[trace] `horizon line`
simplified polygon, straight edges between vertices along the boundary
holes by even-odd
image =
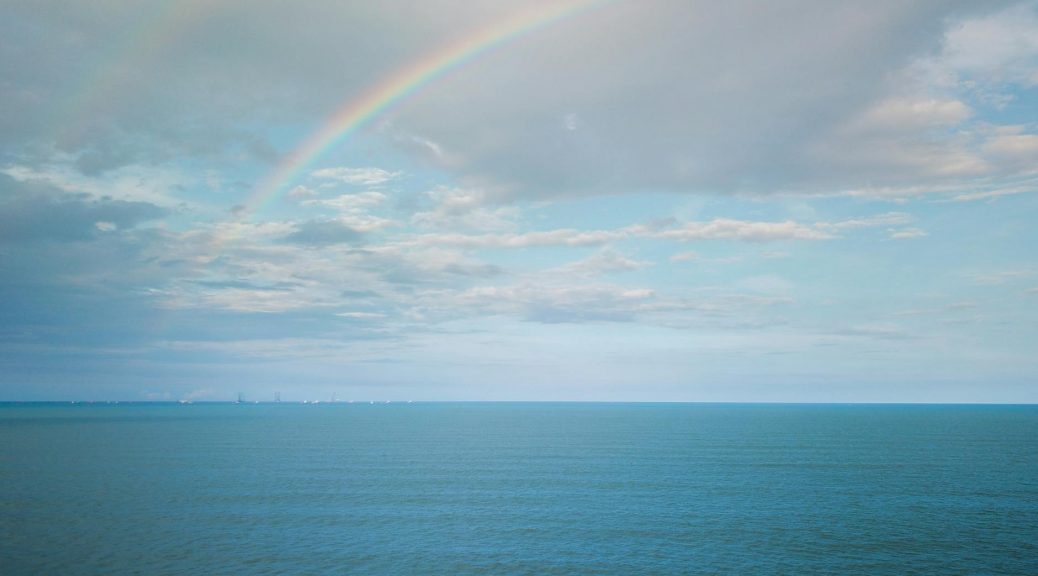
[[[79,404],[102,405],[128,404],[183,405],[199,405],[203,404],[216,405],[264,405],[287,404],[309,405],[322,404],[351,405],[420,404],[706,404],[729,405],[824,405],[925,406],[1038,406],[1038,401],[1028,402],[974,401],[818,401],[734,400],[392,400],[366,400],[252,400],[154,400],[0,400],[0,405],[19,404]]]

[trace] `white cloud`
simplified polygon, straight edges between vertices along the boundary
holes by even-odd
[[[655,292],[647,288],[635,288],[606,285],[577,286],[567,285],[522,284],[510,286],[482,286],[469,289],[457,295],[458,303],[486,314],[505,314],[521,316],[528,320],[547,323],[557,323],[603,321],[629,321],[655,298]]]
[[[201,290],[190,293],[184,292],[173,294],[163,303],[166,307],[174,309],[183,308],[225,309],[241,312],[266,313],[278,313],[314,307],[316,301],[311,297],[300,294],[289,294],[279,291],[230,288]]]
[[[1038,188],[1031,186],[1025,187],[1014,187],[983,191],[965,193],[957,194],[950,199],[955,202],[963,202],[985,200],[995,200],[1001,197],[1035,192]]]
[[[592,246],[624,238],[630,234],[624,230],[603,230],[583,231],[571,229],[557,229],[557,230],[502,234],[475,234],[471,235],[458,233],[426,234],[417,235],[408,243],[417,244],[447,245],[463,248],[521,248],[551,246]]]
[[[347,343],[340,340],[321,338],[259,338],[230,341],[192,340],[172,340],[160,342],[161,347],[173,350],[218,352],[237,357],[263,359],[277,358],[281,359],[292,358],[310,359],[319,358],[331,358],[343,360],[370,358],[370,349],[365,349],[356,341]]]
[[[910,239],[924,237],[928,235],[925,231],[918,228],[907,228],[900,230],[892,230],[890,233],[890,239]]]
[[[816,226],[829,230],[840,230],[892,226],[907,224],[912,221],[911,215],[901,212],[891,212],[862,218],[851,219],[830,223],[821,223]]]
[[[937,136],[928,135],[925,130],[909,130],[902,132],[880,132],[869,134],[848,133],[838,130],[815,144],[810,155],[837,171],[828,177],[839,183],[866,181],[872,183],[856,190],[850,194],[874,197],[895,191],[900,196],[913,189],[920,193],[931,193],[949,182],[992,175],[995,166],[975,149],[975,136],[965,129],[947,131]]]
[[[983,148],[986,153],[1011,162],[1038,162],[1038,135],[1025,132],[1025,126],[998,126],[991,137],[984,143]]]
[[[743,279],[738,284],[739,287],[754,293],[773,296],[788,297],[793,293],[794,287],[790,281],[784,278],[773,275],[763,275]]]
[[[579,116],[575,113],[567,113],[563,118],[563,128],[568,131],[575,131],[579,128],[580,122]]]
[[[203,229],[194,231],[194,233],[212,237],[215,240],[208,240],[215,243],[222,244],[228,242],[236,242],[247,241],[250,245],[289,234],[295,229],[295,224],[287,221],[267,222],[254,223],[241,220],[232,220],[216,223],[207,230]]]
[[[319,194],[317,192],[311,189],[301,185],[297,185],[291,189],[288,193],[288,197],[294,199],[311,198],[316,196]]]
[[[989,82],[1029,84],[1038,67],[1038,18],[1033,3],[1024,2],[993,14],[969,20],[947,31],[941,63],[959,76]]]
[[[624,286],[583,281],[578,277],[561,276],[548,271],[529,276],[514,284],[499,286],[475,286],[461,291],[439,290],[420,293],[414,302],[413,315],[427,322],[469,316],[509,316],[540,323],[579,323],[605,321],[618,322],[639,322],[676,328],[701,327],[705,325],[759,326],[760,322],[753,318],[761,311],[790,304],[792,300],[785,294],[732,292],[694,297],[665,294],[646,286]],[[767,286],[772,293],[778,284]]]
[[[174,169],[161,167],[132,166],[106,172],[96,176],[86,176],[76,171],[65,157],[51,165],[39,167],[21,165],[11,165],[0,168],[0,173],[4,173],[20,182],[41,182],[70,193],[87,194],[94,198],[112,198],[125,201],[144,201],[166,208],[181,207],[198,208],[197,204],[178,199],[178,190],[194,186],[199,183],[188,174]]]
[[[593,246],[633,238],[653,238],[683,241],[734,240],[751,242],[831,240],[837,237],[832,232],[847,229],[900,225],[912,221],[908,214],[892,212],[871,217],[834,222],[818,222],[812,225],[803,224],[792,221],[751,221],[723,218],[706,221],[672,222],[651,225],[639,224],[614,229],[594,230],[557,229],[553,230],[510,233],[465,234],[457,233],[420,234],[401,241],[400,244],[420,244],[447,245],[462,248],[524,248],[544,246]],[[689,254],[674,261],[693,259]]]
[[[991,110],[1005,108],[1038,71],[1038,19],[1034,4],[1023,3],[994,13],[975,15],[968,18],[949,19],[938,49],[915,59],[884,81],[884,95],[866,106],[843,125],[819,140],[813,147],[811,156],[840,170],[831,177],[840,186],[853,189],[850,195],[897,200],[924,194],[954,194],[957,201],[972,200],[1008,195],[998,191],[1014,187],[1013,180],[1034,173],[1038,154],[1038,136],[1028,133],[1027,127],[993,124],[988,116]]]
[[[352,185],[367,186],[378,186],[400,178],[401,172],[393,172],[373,167],[354,168],[344,167],[317,169],[309,174],[312,178],[327,180],[332,180]]]
[[[346,312],[336,313],[335,316],[353,319],[375,319],[384,318],[386,314],[369,312],[358,312],[355,311],[351,312]]]
[[[672,262],[682,262],[698,260],[701,257],[696,252],[688,251],[677,253],[672,255],[669,259]]]
[[[643,268],[652,264],[648,262],[635,260],[627,257],[620,253],[610,249],[605,249],[597,252],[587,258],[552,269],[548,273],[572,274],[580,276],[595,276],[606,273],[631,271]]]
[[[898,132],[912,131],[923,129],[958,125],[968,119],[972,114],[971,108],[959,100],[946,99],[897,97],[881,101],[852,122],[849,129],[856,131],[869,132],[877,131]]]
[[[309,207],[321,207],[335,210],[339,214],[333,220],[357,232],[371,232],[393,226],[396,222],[387,218],[371,214],[371,209],[383,205],[388,198],[385,194],[375,191],[368,191],[354,194],[344,194],[333,198],[305,200],[302,204]]]
[[[1015,281],[1032,277],[1038,274],[1038,270],[1031,268],[1017,268],[972,274],[972,278],[977,284],[992,285],[1000,285]]]
[[[514,228],[519,212],[518,208],[509,206],[493,206],[487,192],[477,189],[453,188],[442,186],[426,192],[426,196],[433,204],[433,209],[416,212],[411,220],[415,225],[451,230],[464,229],[487,230],[498,230]]]
[[[930,308],[921,308],[902,310],[893,313],[892,315],[899,318],[908,317],[933,316],[941,316],[958,315],[975,312],[979,306],[976,302],[968,301],[958,301],[942,306]]]
[[[840,338],[865,338],[883,340],[902,340],[912,338],[911,334],[901,326],[895,323],[867,323],[863,324],[856,324],[830,331],[828,335]]]
[[[370,191],[354,194],[344,194],[331,199],[310,200],[304,201],[303,204],[309,206],[321,206],[335,209],[345,213],[356,213],[365,211],[369,208],[380,206],[385,202],[387,198],[385,194],[375,191]]]
[[[832,235],[819,229],[791,221],[773,222],[760,222],[729,219],[717,219],[707,222],[686,222],[679,229],[660,232],[658,237],[686,241],[701,240],[730,239],[757,242],[792,240],[821,240],[832,239]]]

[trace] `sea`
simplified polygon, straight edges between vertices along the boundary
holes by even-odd
[[[1038,406],[599,403],[339,403],[311,404],[47,404],[0,404],[0,575],[146,574],[538,574],[869,574],[1038,574]]]

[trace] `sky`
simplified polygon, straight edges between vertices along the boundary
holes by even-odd
[[[275,2],[97,0],[89,3],[10,0],[0,7],[0,356],[0,400],[263,400],[461,400],[884,402],[1038,402],[1038,2],[877,1],[697,2],[684,0]]]

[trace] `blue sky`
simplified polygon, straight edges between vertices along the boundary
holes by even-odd
[[[0,278],[0,400],[157,400],[249,398],[391,400],[542,400],[1038,402],[1038,232],[1038,4],[1034,2],[605,2],[500,45],[425,85],[329,150],[262,207],[246,206],[257,186],[335,112],[396,73],[461,38],[550,3],[460,1],[337,3],[108,2],[98,4],[13,2],[0,9]]]

